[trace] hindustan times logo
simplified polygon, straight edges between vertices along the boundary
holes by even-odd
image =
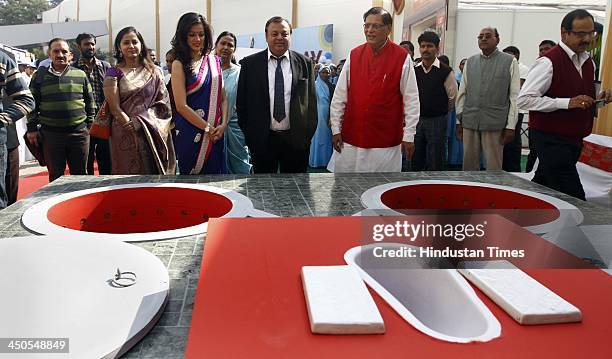
[[[426,224],[424,220],[419,223],[410,223],[407,221],[398,221],[394,224],[375,224],[372,228],[372,239],[376,242],[382,241],[387,237],[404,237],[410,241],[414,241],[418,238],[432,237],[439,238],[452,238],[459,242],[474,237],[481,239],[485,234],[485,228],[487,225],[487,221],[477,224]]]

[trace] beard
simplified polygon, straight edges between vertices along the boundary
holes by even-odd
[[[94,57],[95,57],[95,50],[86,50],[82,52],[82,56],[85,58],[90,59]]]

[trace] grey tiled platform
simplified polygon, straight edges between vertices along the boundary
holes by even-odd
[[[0,212],[0,238],[33,235],[21,225],[20,218],[24,211],[32,205],[50,197],[63,193],[96,187],[134,183],[201,183],[236,191],[250,198],[256,209],[282,216],[349,216],[363,209],[359,198],[365,190],[384,183],[413,180],[458,180],[505,185],[530,190],[553,196],[573,204],[583,212],[585,219],[583,224],[612,224],[612,211],[556,192],[501,171],[493,172],[436,172],[368,174],[308,174],[236,176],[232,175],[214,176],[187,176],[171,177],[149,176],[81,176],[63,177],[4,210]],[[204,244],[203,235],[178,239],[138,243],[134,244],[150,251],[165,263],[170,273],[170,300],[163,315],[152,331],[127,354],[124,358],[182,358],[185,351]]]

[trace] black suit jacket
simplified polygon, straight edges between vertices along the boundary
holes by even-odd
[[[271,120],[268,73],[268,49],[244,58],[241,62],[241,70],[238,84],[236,106],[239,125],[244,133],[246,143],[252,153],[264,151],[267,146]],[[314,70],[312,60],[294,51],[290,51],[289,57],[291,62],[292,80],[289,116],[292,142],[292,146],[296,149],[305,150],[309,148],[311,140],[317,126],[317,111]]]

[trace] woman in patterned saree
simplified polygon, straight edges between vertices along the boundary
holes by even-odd
[[[180,174],[219,174],[228,173],[224,152],[224,135],[228,121],[227,105],[220,62],[216,56],[210,54],[213,47],[212,30],[201,14],[185,13],[179,20],[172,43],[176,58],[172,65],[172,88],[176,109],[175,119],[176,147]]]
[[[225,153],[224,153],[229,173],[236,174],[249,174],[251,170],[250,158],[244,135],[238,124],[236,109],[236,101],[238,81],[240,70],[240,66],[236,64],[234,53],[236,49],[237,40],[235,35],[227,31],[223,31],[218,37],[215,43],[215,52],[221,61],[221,66],[223,73],[223,79],[228,105],[228,116],[229,120],[227,128],[224,135]]]
[[[172,116],[168,96],[161,71],[155,66],[148,55],[148,51],[140,33],[134,27],[126,27],[118,33],[114,45],[117,65],[108,70],[104,82],[104,93],[112,118],[110,125],[110,137],[112,174],[151,174],[174,175],[176,162],[170,130]]]

